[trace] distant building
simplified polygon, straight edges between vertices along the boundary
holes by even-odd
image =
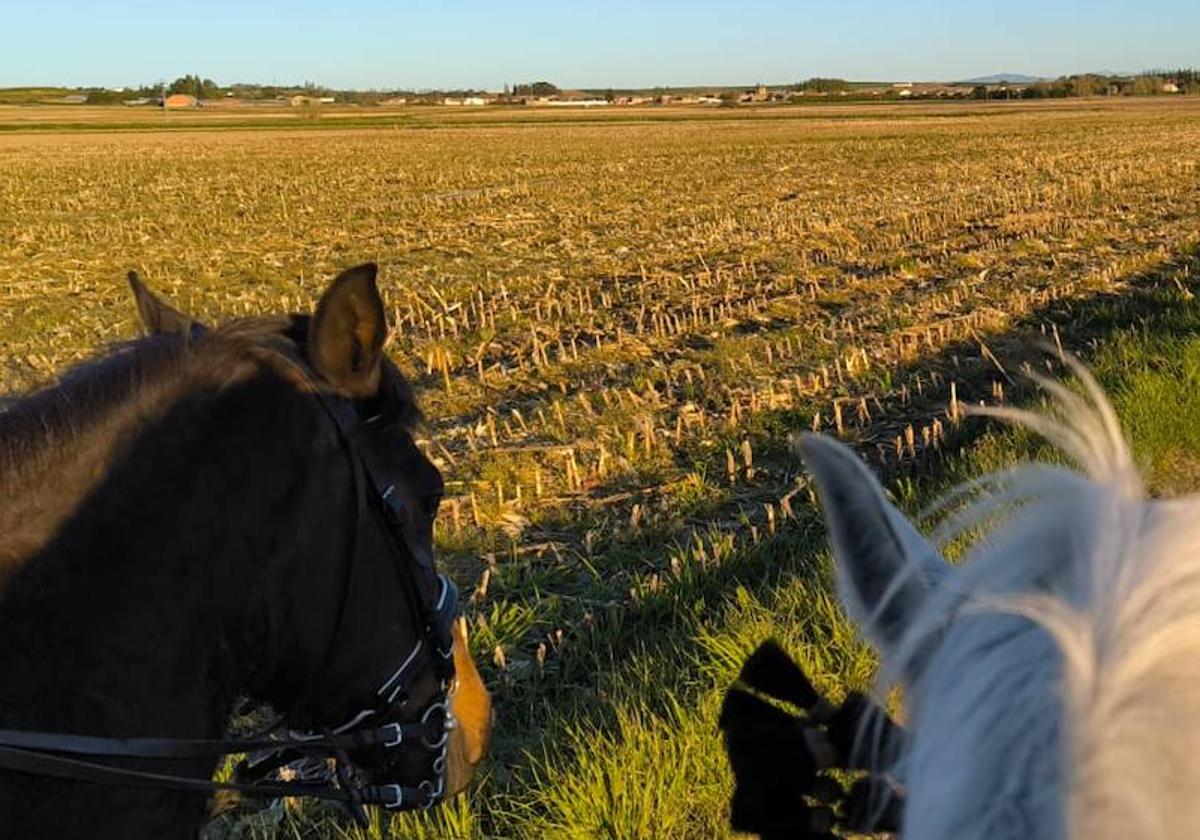
[[[168,109],[184,109],[197,107],[198,101],[196,97],[191,95],[178,93],[167,96],[164,102],[164,107]]]
[[[1180,92],[1179,86],[1174,82],[1169,81],[1162,84],[1162,93],[1175,94]]]
[[[554,100],[538,103],[542,105],[554,107],[605,107],[611,104],[607,99],[574,99]]]
[[[533,107],[603,107],[613,105],[607,99],[589,98],[559,98],[540,97],[533,99],[527,98],[523,100],[525,105]]]
[[[59,101],[61,104],[76,105],[86,104],[88,97],[86,94],[73,94],[64,96]]]

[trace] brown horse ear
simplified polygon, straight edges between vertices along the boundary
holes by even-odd
[[[153,294],[140,279],[135,271],[130,271],[127,275],[142,322],[149,334],[176,334],[189,336],[203,327],[188,316],[180,312]]]
[[[309,359],[315,370],[342,395],[359,398],[372,396],[378,391],[383,344],[388,333],[383,304],[376,286],[377,265],[369,263],[345,271],[333,281],[318,303],[309,328],[308,345]]]

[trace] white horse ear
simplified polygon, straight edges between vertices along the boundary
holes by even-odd
[[[817,484],[837,564],[839,596],[851,617],[886,657],[895,651],[904,631],[919,611],[930,590],[952,569],[932,546],[887,499],[880,483],[851,449],[825,436],[806,434],[800,444],[801,453]]]

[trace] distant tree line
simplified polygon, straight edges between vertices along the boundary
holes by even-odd
[[[300,94],[316,98],[330,97],[346,104],[371,105],[396,97],[404,97],[410,104],[439,103],[445,98],[481,95],[482,91],[468,90],[335,90],[307,81],[300,85],[269,85],[238,83],[222,87],[210,78],[188,73],[167,84],[158,83],[120,90],[97,88],[78,88],[91,104],[112,104],[135,99],[158,100],[164,92],[168,95],[179,93],[194,96],[200,100],[228,97],[249,100],[273,100]],[[1172,70],[1154,70],[1132,76],[1111,76],[1096,74],[1079,74],[1046,81],[979,84],[958,94],[978,99],[1046,99],[1094,96],[1149,96],[1169,94],[1200,95],[1200,68],[1181,68]],[[813,76],[792,86],[796,92],[825,95],[839,94],[850,99],[869,99],[880,95],[879,89],[854,84],[845,79]],[[501,102],[516,103],[528,97],[550,97],[562,93],[557,85],[544,80],[534,82],[506,84]],[[920,90],[904,93],[898,90],[887,90],[882,93],[887,98],[910,97],[923,98]],[[740,93],[726,89],[718,95],[724,104],[737,105]],[[616,98],[615,91],[607,90],[603,96],[611,101]]]
[[[817,93],[836,93],[852,89],[851,83],[845,79],[814,77],[798,83],[794,86],[796,90]]]
[[[210,78],[202,78],[197,75],[189,74],[178,78],[168,85],[166,91],[167,95],[184,94],[193,96],[197,99],[215,99],[223,95],[220,86]]]
[[[85,90],[88,104],[118,104],[124,101],[134,99],[155,99],[160,96],[160,88],[156,86],[144,85],[138,88],[128,88],[119,91],[102,88],[89,88]]]
[[[255,101],[283,99],[298,95],[319,99],[329,97],[346,104],[371,105],[396,97],[404,97],[414,104],[440,102],[446,97],[480,95],[481,91],[467,90],[441,91],[382,90],[335,90],[307,81],[299,85],[266,85],[251,83],[235,83],[225,86],[218,85],[213,79],[188,74],[168,83],[161,82],[116,90],[103,88],[80,88],[78,92],[86,94],[88,104],[116,104],[130,100],[145,99],[160,102],[162,95],[184,94],[194,96],[199,100],[231,98]]]
[[[528,96],[540,97],[556,95],[560,93],[560,89],[555,85],[546,81],[539,81],[530,83],[519,83],[511,86],[511,95],[515,97]]]
[[[970,94],[977,99],[1039,99],[1096,96],[1151,96],[1178,93],[1200,95],[1200,71],[1193,69],[1142,73],[1135,76],[1110,76],[1094,74],[1081,74],[1061,77],[1052,81],[1013,84],[976,85]]]

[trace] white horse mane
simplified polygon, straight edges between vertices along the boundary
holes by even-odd
[[[885,682],[906,678],[913,738],[896,772],[911,794],[903,827],[912,838],[1133,838],[1200,837],[1200,496],[1167,503],[1149,500],[1112,408],[1091,375],[1075,364],[1084,394],[1038,379],[1052,399],[1044,412],[985,407],[974,410],[1038,432],[1080,468],[1030,464],[990,475],[954,490],[934,507],[951,511],[938,529],[937,542],[970,541],[964,561],[934,585],[885,658]]]

